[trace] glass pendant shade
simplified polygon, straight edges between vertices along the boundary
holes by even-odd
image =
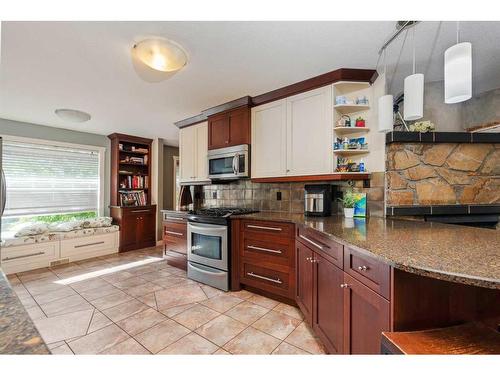
[[[148,82],[160,82],[172,76],[187,64],[187,54],[179,45],[172,41],[161,38],[154,38],[141,41],[134,45],[131,50],[133,67],[138,75],[144,80]]]
[[[410,120],[410,121],[419,119],[423,117],[424,81],[424,74],[418,73],[409,76],[405,78],[404,83],[404,120]]]
[[[384,133],[389,132],[393,130],[393,95],[383,95],[378,100],[378,131]]]
[[[447,49],[444,56],[444,83],[445,103],[450,104],[466,101],[472,97],[472,48],[471,43],[467,42],[459,43]]]

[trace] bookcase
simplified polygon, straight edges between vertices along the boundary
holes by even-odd
[[[111,157],[110,212],[115,224],[120,225],[120,241],[119,250],[122,252],[156,245],[156,205],[151,205],[151,178],[152,164],[151,151],[152,139],[116,133],[108,135],[111,141]]]

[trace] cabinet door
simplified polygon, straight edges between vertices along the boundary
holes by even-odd
[[[191,126],[186,128],[180,129],[179,134],[180,160],[180,182],[191,182],[196,175],[196,171],[195,166],[196,162],[195,158],[196,152],[196,146],[197,142],[196,137],[196,126]]]
[[[196,165],[195,181],[208,181],[208,163],[207,159],[208,145],[208,128],[207,121],[203,123],[195,126],[197,143],[196,146],[196,160],[195,167]]]
[[[252,112],[251,127],[252,131],[251,174],[253,178],[264,177],[277,177],[286,175],[286,101],[284,99],[252,108]]]
[[[314,286],[313,311],[313,321],[312,326],[314,331],[320,338],[328,350],[332,354],[339,354],[343,353],[343,304],[344,300],[342,284],[343,282],[343,271],[328,261],[323,257],[315,253],[314,258]]]
[[[332,86],[327,86],[287,98],[287,112],[286,116],[287,128],[287,175],[305,175],[328,174],[333,172],[333,113]]]
[[[381,332],[390,330],[390,304],[387,300],[345,273],[344,274],[344,302],[344,321],[345,325],[344,346],[344,352],[347,354],[379,354],[381,345]]]
[[[213,116],[209,118],[208,123],[208,149],[215,149],[229,146],[230,136],[230,119],[227,113],[222,114]]]
[[[249,109],[246,107],[242,108],[229,112],[229,146],[234,146],[244,144],[250,144],[250,130],[249,121],[250,123]]]
[[[128,215],[123,217],[120,229],[120,249],[126,250],[132,247],[136,244],[137,236],[136,237],[137,232],[136,228],[137,228],[139,215]]]
[[[313,264],[311,260],[313,259],[313,252],[308,247],[297,241],[296,246],[296,301],[304,315],[305,319],[308,323],[312,323],[313,313]]]
[[[156,240],[156,225],[155,214],[152,213],[150,214],[141,215],[140,221],[139,230],[140,235],[138,240],[142,243],[155,242]]]

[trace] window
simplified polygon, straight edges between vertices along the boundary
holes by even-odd
[[[101,196],[101,166],[103,149],[90,147],[64,144],[54,144],[29,140],[23,140],[4,138],[2,158],[2,166],[5,174],[6,188],[6,204],[2,222],[2,230],[8,230],[19,221],[34,221],[38,220],[47,221],[63,220],[67,218],[96,216],[102,211]]]

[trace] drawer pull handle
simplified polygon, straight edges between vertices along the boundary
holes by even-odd
[[[170,234],[180,236],[182,237],[183,235],[183,233],[177,232],[166,230],[165,231],[166,234]]]
[[[74,248],[80,248],[90,246],[102,244],[106,243],[104,241],[101,241],[97,242],[91,243],[79,245],[75,245]]]
[[[272,253],[280,254],[283,252],[280,250],[276,250],[259,247],[251,245],[248,245],[247,248],[250,249],[267,252]]]
[[[349,288],[350,286],[348,284],[344,283],[339,285],[341,286],[339,287],[344,288]]]
[[[139,213],[146,212],[150,212],[150,210],[148,209],[144,210],[132,210],[131,213]]]
[[[275,231],[282,231],[282,228],[274,227],[269,227],[254,225],[249,225],[251,224],[247,225],[248,228],[259,229]]]
[[[268,281],[278,284],[282,284],[283,282],[278,278],[276,279],[270,278],[256,274],[252,272],[247,272],[247,275],[252,277]]]
[[[166,220],[175,220],[184,221],[184,218],[176,217],[166,217]]]
[[[36,253],[30,254],[16,256],[12,257],[7,257],[2,259],[2,261],[8,261],[12,260],[25,258],[35,256],[42,255],[46,253],[44,252],[40,252]]]
[[[364,266],[359,266],[358,269],[360,271],[367,271],[369,268],[370,267]]]
[[[323,250],[323,246],[322,246],[306,237],[302,235],[299,235],[300,239],[301,238],[312,245],[321,250]]]

